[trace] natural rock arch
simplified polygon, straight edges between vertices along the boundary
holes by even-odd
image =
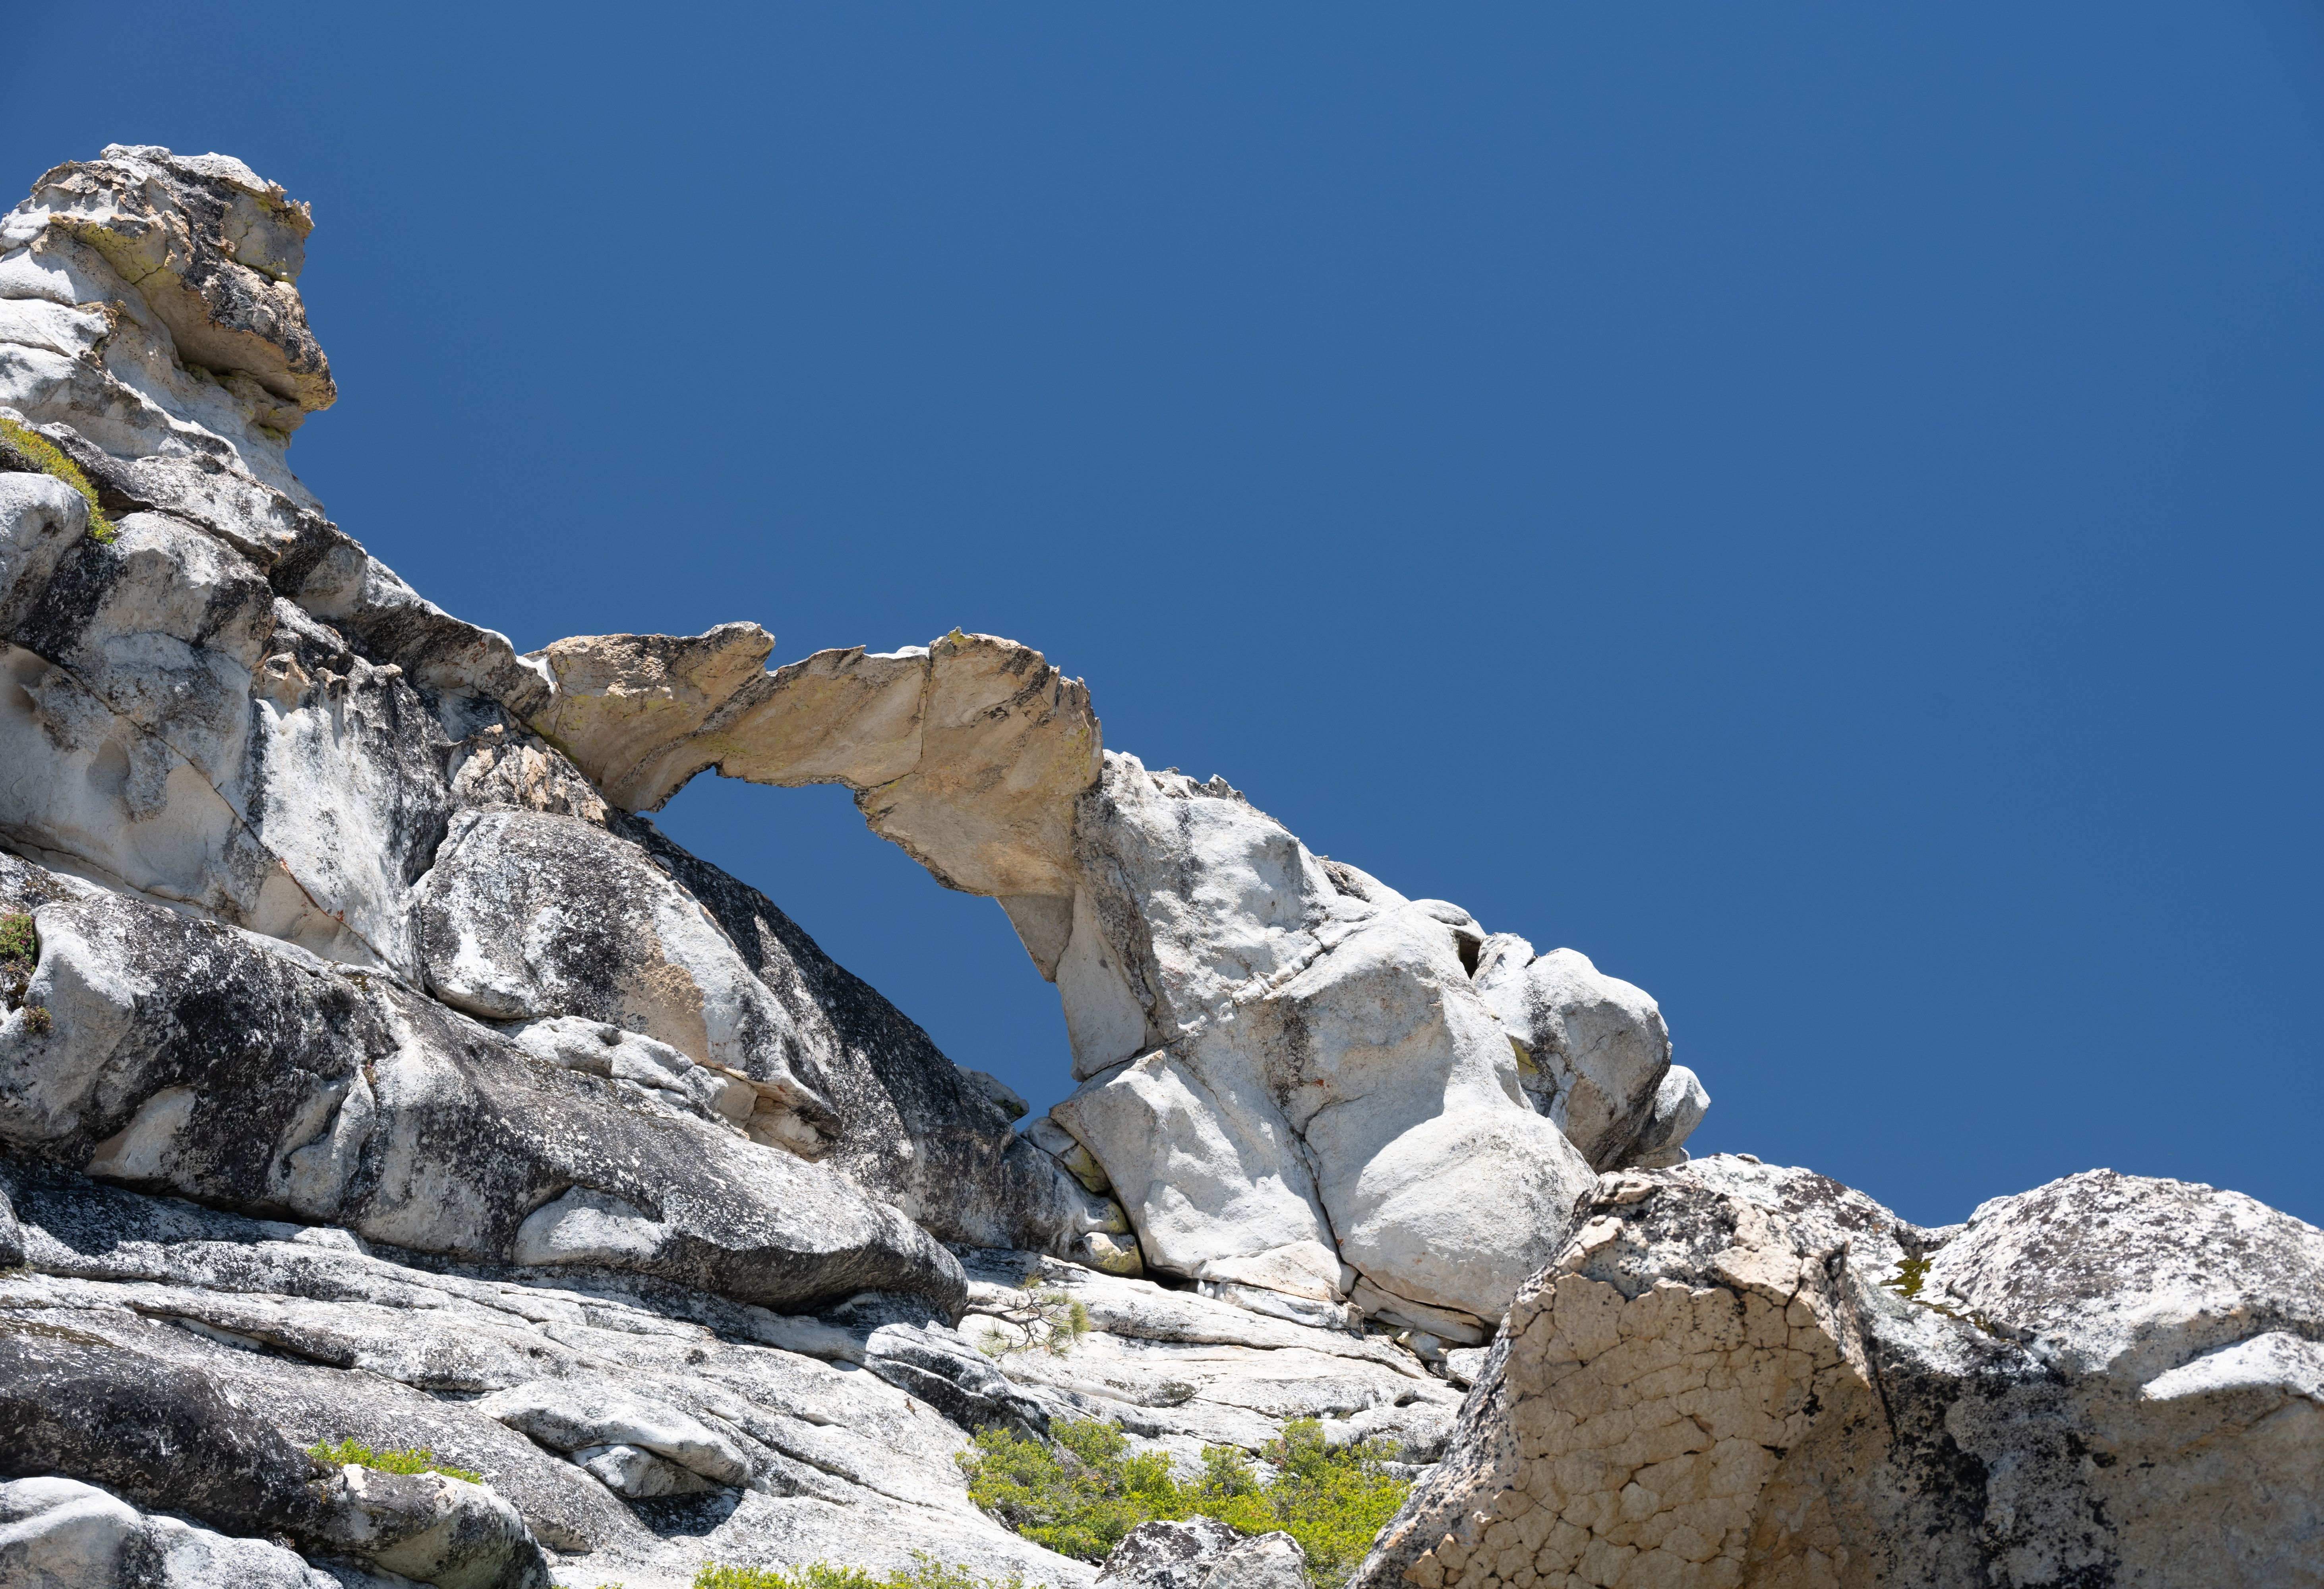
[[[1312,1320],[1379,1313],[1457,1341],[1482,1340],[1518,1284],[1563,1243],[1572,1206],[1596,1168],[1673,1159],[1708,1101],[1690,1073],[1674,1068],[1654,1001],[1567,950],[1542,957],[1513,934],[1489,935],[1458,905],[1407,899],[1355,868],[1318,857],[1218,777],[1204,785],[1106,750],[1087,689],[1021,643],[955,630],[923,648],[827,650],[769,672],[772,636],[740,622],[696,637],[578,637],[533,656],[551,693],[527,719],[614,804],[632,812],[657,809],[702,770],[777,786],[844,784],[873,831],[902,847],[946,886],[998,899],[1041,975],[1058,986],[1079,1091],[1028,1130],[1092,1188],[1118,1196],[1148,1262],[1253,1307]]]

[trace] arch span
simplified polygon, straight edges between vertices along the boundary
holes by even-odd
[[[769,671],[772,636],[740,622],[696,637],[612,636],[567,638],[535,656],[552,693],[529,721],[624,810],[653,810],[702,770],[768,785],[844,784],[874,831],[902,847],[946,886],[998,899],[1041,974],[1058,987],[1080,1089],[1027,1131],[1094,1189],[1107,1186],[1127,1211],[1148,1263],[1266,1311],[1343,1322],[1367,1312],[1456,1340],[1483,1339],[1519,1284],[1565,1245],[1574,1201],[1599,1170],[1675,1161],[1708,1100],[1690,1072],[1675,1066],[1655,1001],[1567,949],[1542,956],[1514,934],[1489,934],[1456,905],[1406,898],[1355,868],[1320,858],[1219,777],[1204,784],[1106,749],[1087,689],[1017,641],[954,631],[921,648],[828,650]]]

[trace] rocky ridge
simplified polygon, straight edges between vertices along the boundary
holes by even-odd
[[[2171,1582],[2207,1541],[2252,1583],[2314,1582],[2316,1508],[2270,1464],[2316,1457],[2321,1254],[2298,1221],[2176,1183],[2104,1181],[2105,1218],[2146,1235],[2114,1243],[2058,1188],[1981,1208],[1965,1234],[1922,1233],[1818,1177],[1685,1155],[1709,1100],[1643,990],[1311,851],[1236,791],[1107,749],[1086,689],[1021,644],[959,631],[893,652],[828,651],[770,670],[766,631],[573,638],[531,655],[431,605],[330,521],[284,462],[291,430],[336,394],[295,288],[311,216],[235,160],[121,146],[45,174],[0,231],[0,916],[30,920],[38,956],[0,982],[0,1584],[685,1584],[701,1560],[904,1566],[911,1549],[1063,1586],[1094,1572],[1023,1541],[972,1507],[952,1456],[972,1431],[1096,1416],[1189,1464],[1213,1443],[1256,1452],[1292,1417],[1323,1417],[1333,1440],[1390,1437],[1424,1479],[1364,1571],[1368,1583],[1600,1583]],[[778,786],[832,782],[945,886],[996,898],[1061,1003],[1077,1092],[1038,1119],[993,1079],[964,1070],[760,894],[666,840],[647,815],[704,770]],[[981,1352],[979,1336],[1035,1276],[1083,1301],[1096,1327],[1072,1354]],[[1187,1537],[1152,1550],[1151,1571],[1221,1589],[1280,1578],[1288,1557]],[[342,1439],[431,1449],[484,1481],[317,1466],[304,1448]],[[2189,1230],[2236,1262],[2158,1281]],[[1923,1259],[1958,1307],[1886,1284]],[[2186,1520],[2241,1483],[2223,1522]]]

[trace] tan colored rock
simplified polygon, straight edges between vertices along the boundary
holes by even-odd
[[[68,162],[40,178],[8,242],[38,243],[36,228],[43,225],[92,250],[142,297],[172,337],[180,363],[206,371],[268,427],[284,434],[337,399],[327,360],[310,331],[296,286],[312,223],[310,209],[229,156],[176,156],[164,148],[113,145],[97,161]]]
[[[751,681],[763,676],[762,663],[773,648],[773,637],[753,623],[730,623],[693,638],[630,635],[579,637],[559,640],[541,653],[558,685],[550,703],[531,720],[534,729],[573,758],[614,804],[629,810],[658,807],[678,785],[659,789],[650,799],[637,797],[656,769]]]
[[[1669,1585],[1678,1589],[1851,1589],[2116,1583],[2271,1585],[2319,1582],[2315,1546],[2324,1416],[2324,1233],[2231,1193],[2096,1171],[1984,1206],[1958,1234],[1918,1232],[1869,1200],[1819,1176],[1721,1156],[1678,1169],[1601,1176],[1572,1244],[1524,1288],[1463,1410],[1449,1457],[1419,1484],[1354,1579],[1357,1589]]]
[[[835,782],[853,789],[872,830],[901,846],[948,887],[986,896],[1073,896],[1073,803],[1098,776],[1102,731],[1082,683],[1065,678],[1037,651],[1007,639],[954,632],[927,648],[872,655],[860,648],[825,651],[769,673],[761,668],[773,639],[755,625],[738,622],[692,638],[653,636],[584,637],[558,642],[538,655],[555,680],[556,694],[530,725],[570,757],[618,807],[632,811],[657,809],[700,770],[782,787]]]

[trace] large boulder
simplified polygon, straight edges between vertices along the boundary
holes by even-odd
[[[817,1088],[834,1114],[826,1162],[945,1241],[973,1246],[1029,1249],[1102,1268],[1135,1272],[1139,1262],[1127,1217],[1103,1187],[1079,1182],[1059,1160],[1012,1130],[1013,1116],[984,1078],[953,1064],[921,1028],[874,989],[835,962],[765,896],[687,852],[641,822],[638,837],[647,855],[715,920],[733,951],[788,1015]]]
[[[1277,1532],[1245,1539],[1226,1525],[1206,1517],[1178,1520],[1152,1520],[1132,1529],[1109,1554],[1096,1583],[1115,1589],[1305,1589],[1308,1582],[1305,1552],[1289,1533]]]
[[[1964,1228],[1923,1232],[1823,1177],[1725,1157],[1600,1179],[1572,1245],[1521,1291],[1441,1467],[1418,1485],[1357,1576],[1365,1586],[1569,1584],[2004,1585],[2121,1583],[2287,1585],[2324,1580],[2324,1233],[2232,1192],[2097,1171],[1981,1207]]]
[[[1413,902],[1327,866],[1225,784],[1148,771],[1133,758],[1109,753],[1102,786],[1084,800],[1076,830],[1090,885],[1059,965],[1061,984],[1086,935],[1085,980],[1108,978],[1120,1008],[1139,1010],[1151,1051],[1130,1059],[1077,1041],[1076,1063],[1107,1066],[1053,1113],[1103,1166],[1133,1220],[1148,1262],[1213,1283],[1340,1303],[1362,1281],[1366,1309],[1480,1340],[1521,1281],[1564,1243],[1570,1211],[1591,1171],[1563,1134],[1526,1100],[1508,1035],[1470,978],[1480,933],[1466,913],[1440,902]]]
[[[1495,934],[1483,942],[1475,975],[1476,988],[1503,1024],[1517,1054],[1521,1086],[1540,1113],[1552,1119],[1594,1170],[1608,1170],[1630,1162],[1639,1138],[1655,1118],[1656,1094],[1670,1070],[1671,1043],[1657,1006],[1641,988],[1600,973],[1586,956],[1568,948],[1538,956],[1526,941],[1513,934]]]
[[[0,855],[0,906],[32,905],[41,952],[27,998],[42,1023],[19,1011],[0,1024],[0,1144],[108,1179],[247,1210],[344,1225],[373,1239],[463,1258],[553,1265],[599,1264],[666,1277],[761,1304],[807,1311],[870,1290],[918,1297],[938,1314],[955,1315],[964,1291],[958,1263],[933,1238],[831,1170],[750,1142],[737,1128],[671,1110],[632,1107],[607,1078],[541,1061],[512,1042],[383,978],[324,963],[286,945],[88,886],[72,886]]]
[[[294,1552],[272,1541],[228,1536],[167,1516],[144,1514],[105,1490],[68,1478],[45,1476],[0,1483],[0,1582],[17,1589],[340,1589],[341,1580],[309,1565]]]

